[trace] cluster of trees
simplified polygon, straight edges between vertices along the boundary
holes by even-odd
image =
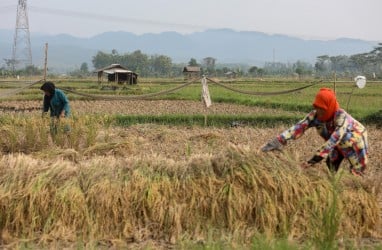
[[[352,76],[356,74],[361,74],[365,75],[369,78],[382,78],[382,43],[380,43],[373,50],[367,53],[356,54],[349,56],[331,56],[325,55],[317,57],[317,60],[315,64],[315,71],[317,75],[322,76],[326,76],[334,71],[337,75],[345,77]]]
[[[4,66],[0,67],[0,74],[3,78],[15,76],[23,76],[38,75],[42,75],[43,73],[43,69],[37,68],[37,67],[33,65],[29,65],[24,68],[18,69],[12,69],[14,64],[14,60],[10,59],[4,59],[5,63],[6,66]]]
[[[204,58],[202,62],[198,63],[196,59],[191,58],[187,66],[197,66],[201,67],[201,73],[216,76],[224,76],[229,72],[234,72],[236,76],[250,76],[254,77],[271,76],[287,76],[306,77],[304,76],[326,77],[331,78],[335,72],[337,77],[352,77],[359,74],[366,75],[369,79],[382,78],[382,42],[378,46],[368,53],[357,54],[349,56],[342,55],[338,56],[330,56],[326,55],[318,56],[315,65],[307,62],[299,61],[292,63],[281,63],[279,62],[265,63],[262,68],[255,66],[247,67],[243,66],[231,67],[223,64],[217,65],[215,58],[209,57]],[[111,54],[100,52],[93,58],[93,67],[100,68],[113,63],[119,63],[138,73],[142,76],[165,77],[173,77],[180,76],[184,65],[179,65],[173,64],[171,58],[161,55],[150,56],[144,54],[139,50],[129,54],[119,55],[114,49]]]
[[[334,73],[339,77],[352,77],[355,75],[361,74],[370,79],[382,79],[382,43],[380,43],[371,52],[347,56],[343,55],[335,56],[324,55],[318,56],[314,65],[306,62],[300,61],[293,63],[281,63],[279,62],[265,63],[263,67],[251,66],[222,64],[218,65],[215,58],[209,57],[204,58],[200,64],[195,58],[191,58],[187,65],[173,63],[170,57],[163,55],[147,55],[138,50],[131,53],[119,54],[116,50],[112,50],[111,53],[107,53],[99,51],[92,59],[92,64],[95,69],[99,69],[114,63],[120,64],[137,73],[142,77],[175,77],[182,76],[183,66],[200,66],[202,74],[217,76],[225,76],[229,73],[234,73],[237,77],[244,76],[260,77],[265,76],[295,76],[302,77],[306,76],[325,77],[332,77]],[[32,65],[16,72],[9,70],[9,67],[1,67],[0,72],[3,77],[20,75],[37,75],[42,74],[42,70]],[[70,72],[70,76],[83,77],[91,75],[87,63],[83,63],[79,69]]]
[[[85,62],[81,64],[80,68],[70,72],[70,75],[77,78],[84,78],[90,76],[92,74],[89,70],[89,68],[88,64]]]
[[[201,74],[205,74],[217,76],[223,76],[226,72],[234,71],[243,73],[240,68],[233,69],[226,66],[217,67],[216,63],[216,59],[212,57],[207,57],[203,59],[202,63],[198,63],[195,58],[191,58],[187,65],[183,64],[175,64],[170,57],[163,55],[147,55],[138,50],[131,53],[119,54],[116,50],[112,50],[110,54],[100,51],[93,57],[92,61],[94,68],[99,69],[114,63],[120,64],[137,73],[142,77],[177,77],[182,76],[184,66],[199,66],[201,70]]]
[[[349,56],[342,55],[336,56],[323,55],[318,56],[314,65],[306,62],[298,61],[294,63],[265,63],[263,68],[251,67],[248,72],[252,75],[279,75],[281,76],[294,75],[299,77],[310,76],[330,78],[336,73],[336,77],[344,77],[342,78],[353,77],[356,75],[364,75],[369,79],[382,79],[382,43],[380,43],[373,50],[367,53],[356,54]]]
[[[174,70],[178,70],[175,65],[174,66],[170,57],[163,55],[148,55],[143,53],[139,50],[135,51],[131,53],[119,54],[116,50],[112,50],[110,54],[103,52],[99,52],[93,57],[92,62],[95,69],[99,69],[114,63],[117,63],[122,65],[144,77],[168,77],[173,76]]]

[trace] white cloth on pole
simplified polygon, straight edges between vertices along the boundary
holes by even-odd
[[[364,76],[358,76],[354,78],[355,82],[356,82],[356,86],[361,89],[365,87],[366,83],[366,77]]]
[[[205,105],[207,108],[211,106],[212,104],[207,83],[207,81],[205,77],[203,77],[201,81],[202,85],[202,100]]]

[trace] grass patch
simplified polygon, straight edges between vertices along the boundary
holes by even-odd
[[[283,124],[289,124],[297,121],[296,116],[270,116],[262,115],[258,116],[246,115],[210,115],[206,116],[202,115],[177,115],[119,115],[115,116],[115,124],[118,126],[122,126],[127,127],[136,124],[150,123],[166,125],[187,126],[200,126],[223,127],[251,126],[258,127],[274,127]]]

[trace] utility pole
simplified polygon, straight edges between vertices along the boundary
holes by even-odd
[[[32,57],[30,39],[29,24],[28,20],[27,5],[27,0],[18,0],[17,12],[15,32],[14,36],[14,40],[12,54],[12,70],[23,68],[32,65]]]
[[[46,81],[47,73],[47,63],[48,47],[48,43],[45,43],[45,52],[44,67],[44,82]]]

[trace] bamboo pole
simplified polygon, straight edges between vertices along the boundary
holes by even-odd
[[[334,93],[336,93],[336,72],[334,72]]]
[[[47,76],[47,59],[48,47],[48,43],[45,43],[45,51],[44,66],[44,76],[43,78],[45,83]]]

